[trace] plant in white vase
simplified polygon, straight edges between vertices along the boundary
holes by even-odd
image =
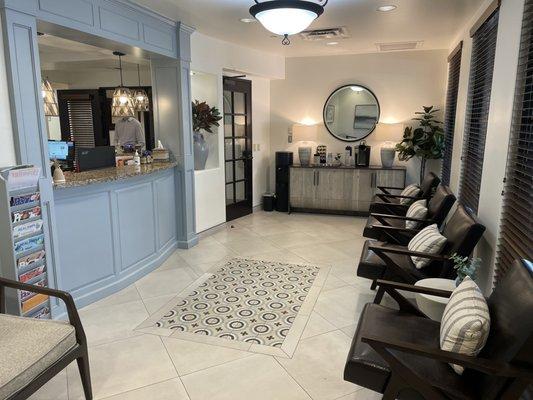
[[[196,99],[192,104],[193,140],[194,138],[194,156],[195,170],[201,170],[205,169],[206,162],[209,154],[209,150],[202,131],[213,134],[212,128],[220,126],[218,120],[219,122],[222,118],[219,111],[216,107],[211,107],[205,102],[200,102]]]
[[[481,258],[472,258],[460,256],[455,253],[450,257],[454,264],[454,268],[457,272],[456,284],[457,286],[463,281],[466,276],[469,276],[472,280],[476,280],[478,269],[481,263]]]

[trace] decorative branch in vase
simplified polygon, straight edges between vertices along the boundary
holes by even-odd
[[[212,134],[214,134],[212,128],[220,126],[219,122],[222,118],[219,111],[216,107],[211,107],[205,102],[200,102],[196,99],[192,104],[192,117],[193,127],[194,149],[194,156],[195,170],[201,170],[205,169],[206,162],[209,154],[209,150],[202,131]]]
[[[420,115],[420,117],[413,118],[414,121],[419,121],[419,127],[413,129],[413,127],[406,127],[404,133],[402,141],[396,145],[399,159],[403,161],[407,161],[414,157],[420,158],[420,183],[424,180],[427,160],[432,159],[442,159],[444,150],[444,133],[441,126],[442,122],[436,119],[435,114],[440,111],[432,106],[423,106],[423,112],[415,112],[416,115]]]
[[[450,257],[454,265],[453,264],[453,268],[457,271],[456,286],[457,286],[463,281],[466,276],[469,276],[473,280],[475,280],[477,276],[477,272],[480,266],[481,262],[481,258],[472,258],[460,256],[455,253]]]

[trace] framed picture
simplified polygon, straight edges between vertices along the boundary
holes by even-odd
[[[377,115],[378,113],[377,106],[373,104],[364,104],[360,105],[355,105],[355,113],[353,129],[357,130],[364,130],[373,129],[377,123]]]
[[[325,123],[333,123],[335,120],[335,105],[327,105],[326,109],[325,118]]]

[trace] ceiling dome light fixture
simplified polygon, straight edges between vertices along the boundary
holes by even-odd
[[[271,0],[260,3],[258,0],[254,0],[256,4],[250,8],[250,14],[260,22],[266,29],[275,34],[283,36],[282,45],[290,45],[289,36],[303,31],[316,19],[324,12],[324,8],[329,0],[321,0],[321,3],[315,3],[311,1],[303,0]]]
[[[377,8],[377,11],[384,12],[389,12],[394,10],[398,7],[395,5],[385,5]]]

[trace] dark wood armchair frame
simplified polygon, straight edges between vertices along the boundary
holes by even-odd
[[[371,228],[377,230],[385,236],[384,242],[402,245],[407,245],[408,241],[424,228],[429,225],[430,225],[436,222],[431,219],[416,218],[397,215],[392,215],[373,213],[369,215],[381,224],[371,224]],[[416,228],[408,228],[391,226],[389,220],[415,221],[420,223]],[[398,237],[397,233],[404,234]]]
[[[75,329],[77,344],[65,354],[57,361],[42,372],[22,389],[8,398],[7,400],[23,400],[28,398],[46,383],[65,368],[73,361],[77,361],[86,400],[92,400],[92,393],[88,353],[86,336],[72,296],[67,292],[39,286],[31,285],[10,280],[4,278],[0,278],[0,314],[5,314],[6,311],[5,306],[5,289],[7,288],[30,291],[30,292],[42,294],[61,299],[66,305],[69,322]]]
[[[402,389],[414,389],[427,399],[438,400],[450,400],[423,378],[419,376],[400,360],[395,353],[407,353],[440,361],[444,363],[451,363],[475,370],[490,376],[512,378],[512,383],[504,387],[498,398],[502,400],[516,400],[533,380],[533,370],[489,359],[464,355],[442,350],[440,348],[426,347],[403,341],[397,341],[392,338],[380,336],[379,331],[374,334],[364,334],[361,340],[371,346],[388,364],[391,369],[391,377],[386,387],[383,398],[385,400],[394,400]],[[377,280],[376,284],[379,288],[374,303],[379,304],[384,294],[389,294],[397,303],[401,311],[428,318],[425,314],[418,309],[414,304],[403,296],[398,290],[431,295],[441,297],[450,297],[452,292],[438,289],[420,287],[412,285],[382,280]]]
[[[405,278],[408,281],[412,280],[412,277],[408,275],[408,273],[394,262],[386,253],[407,255],[417,257],[426,258],[434,261],[438,261],[444,263],[448,263],[450,259],[447,255],[434,254],[411,251],[406,248],[391,247],[384,245],[374,244],[369,246],[369,250],[372,251],[385,262],[387,269],[390,269],[394,273]],[[377,286],[377,280],[372,283],[371,289],[374,290]],[[378,290],[377,296],[378,302],[381,301],[381,297],[383,296],[383,291],[380,298],[380,293]]]

